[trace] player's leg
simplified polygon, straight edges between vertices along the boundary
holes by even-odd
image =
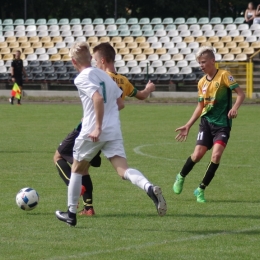
[[[99,142],[95,143],[80,138],[76,138],[73,150],[73,158],[74,158],[72,166],[71,176],[68,188],[68,211],[66,212],[56,211],[56,215],[58,219],[67,223],[72,226],[75,226],[77,221],[76,218],[77,206],[81,191],[82,176],[83,176],[88,174],[88,170],[90,166],[90,162],[98,152],[104,144],[104,142]]]
[[[209,126],[207,122],[203,119],[201,119],[201,122],[199,128],[199,132],[197,138],[196,145],[194,151],[192,155],[188,157],[183,167],[179,173],[177,174],[176,179],[173,185],[173,189],[174,193],[179,194],[182,192],[183,187],[185,179],[185,178],[193,168],[195,164],[201,160],[207,151],[212,145],[212,139]]]
[[[17,100],[19,106],[20,104],[21,106],[21,101],[23,90],[23,79],[21,78],[22,79],[17,79],[16,82],[20,89],[20,98],[18,98],[18,102]]]
[[[224,151],[229,138],[230,130],[231,129],[227,128],[212,127],[212,132],[214,136],[213,141],[214,142],[213,149],[211,157],[211,160],[207,168],[204,176],[198,188],[194,191],[194,195],[197,197],[197,201],[200,202],[206,202],[205,198],[204,197],[204,192],[206,188],[210,183],[214,177],[217,170],[218,169],[221,158]]]
[[[111,141],[106,143],[102,150],[104,154],[110,161],[114,168],[122,179],[131,181],[131,183],[146,191],[147,195],[152,199],[156,207],[158,213],[161,217],[166,214],[167,208],[166,203],[162,195],[161,190],[159,186],[155,186],[139,171],[128,166],[124,149],[123,142],[122,140]]]

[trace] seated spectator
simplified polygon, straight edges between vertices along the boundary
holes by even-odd
[[[245,23],[246,23],[250,26],[251,26],[255,17],[256,12],[253,2],[249,2],[248,5],[248,7],[245,12]]]
[[[260,5],[258,5],[256,10],[255,13],[255,18],[253,19],[253,23],[256,24],[260,24]]]

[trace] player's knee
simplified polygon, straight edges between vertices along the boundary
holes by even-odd
[[[56,164],[56,162],[60,160],[61,158],[62,160],[62,158],[58,151],[56,150],[54,155],[53,158],[54,164]]]
[[[216,153],[212,154],[211,159],[212,162],[218,164],[220,161],[222,154],[223,153],[218,152],[214,152]]]
[[[202,159],[203,155],[202,153],[198,152],[194,153],[193,153],[191,157],[193,162],[197,163]]]

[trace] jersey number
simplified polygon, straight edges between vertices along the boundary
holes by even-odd
[[[197,138],[197,140],[203,140],[203,132],[199,132]]]
[[[100,82],[100,86],[102,87],[102,91],[104,102],[105,104],[107,100],[106,93],[106,86],[104,82]]]

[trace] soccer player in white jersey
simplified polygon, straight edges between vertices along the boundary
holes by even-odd
[[[129,168],[127,162],[125,153],[120,125],[119,112],[119,108],[122,106],[121,91],[113,80],[103,71],[99,69],[91,67],[91,57],[87,43],[83,42],[77,42],[71,47],[70,54],[74,67],[80,72],[74,82],[78,90],[82,104],[84,113],[81,132],[75,142],[73,150],[73,161],[70,182],[68,188],[68,212],[56,211],[56,217],[60,220],[65,222],[71,226],[75,226],[77,222],[76,216],[78,201],[80,196],[82,176],[87,175],[90,164],[89,163],[96,154],[101,150],[111,163],[119,175],[125,180],[129,180],[140,188],[144,190],[153,201],[160,216],[165,215],[167,208],[166,204],[159,186],[154,186],[146,179],[142,173],[135,169]]]

